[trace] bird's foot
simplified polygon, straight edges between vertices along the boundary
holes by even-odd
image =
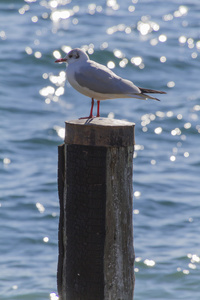
[[[85,119],[92,119],[97,117],[92,115],[91,116],[85,117],[78,118],[80,119],[78,120]]]
[[[97,104],[97,115],[95,116],[93,116],[93,109],[94,103],[94,99],[92,98],[91,104],[91,108],[89,117],[82,117],[78,119],[92,119],[98,117],[100,117],[100,102],[98,99]]]
[[[79,120],[84,119],[92,119],[100,117],[100,115],[94,116],[93,115],[88,117],[83,117],[79,118]]]

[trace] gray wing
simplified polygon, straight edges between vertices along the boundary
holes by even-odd
[[[122,78],[118,76],[113,72],[106,67],[102,65],[92,61],[87,61],[87,65],[84,66],[80,68],[79,72],[75,73],[75,78],[79,85],[83,87],[85,87],[93,91],[98,93],[109,94],[129,94],[140,93],[140,90],[130,81]]]

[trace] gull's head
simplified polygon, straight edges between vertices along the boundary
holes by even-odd
[[[68,62],[66,63],[70,64],[77,61],[87,61],[89,58],[87,54],[82,50],[78,48],[74,48],[76,49],[73,49],[63,58],[57,60],[54,62]]]

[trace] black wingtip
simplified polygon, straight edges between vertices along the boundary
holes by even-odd
[[[157,90],[150,89],[140,88],[139,86],[139,88],[142,94],[143,93],[147,93],[145,94],[151,93],[166,94],[166,92]]]
[[[160,99],[156,98],[152,98],[154,97],[150,98],[151,99],[153,99],[157,101],[162,101]]]

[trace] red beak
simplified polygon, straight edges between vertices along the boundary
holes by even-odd
[[[54,62],[57,63],[62,62],[66,62],[68,60],[65,58],[60,58],[62,59],[58,59]]]

